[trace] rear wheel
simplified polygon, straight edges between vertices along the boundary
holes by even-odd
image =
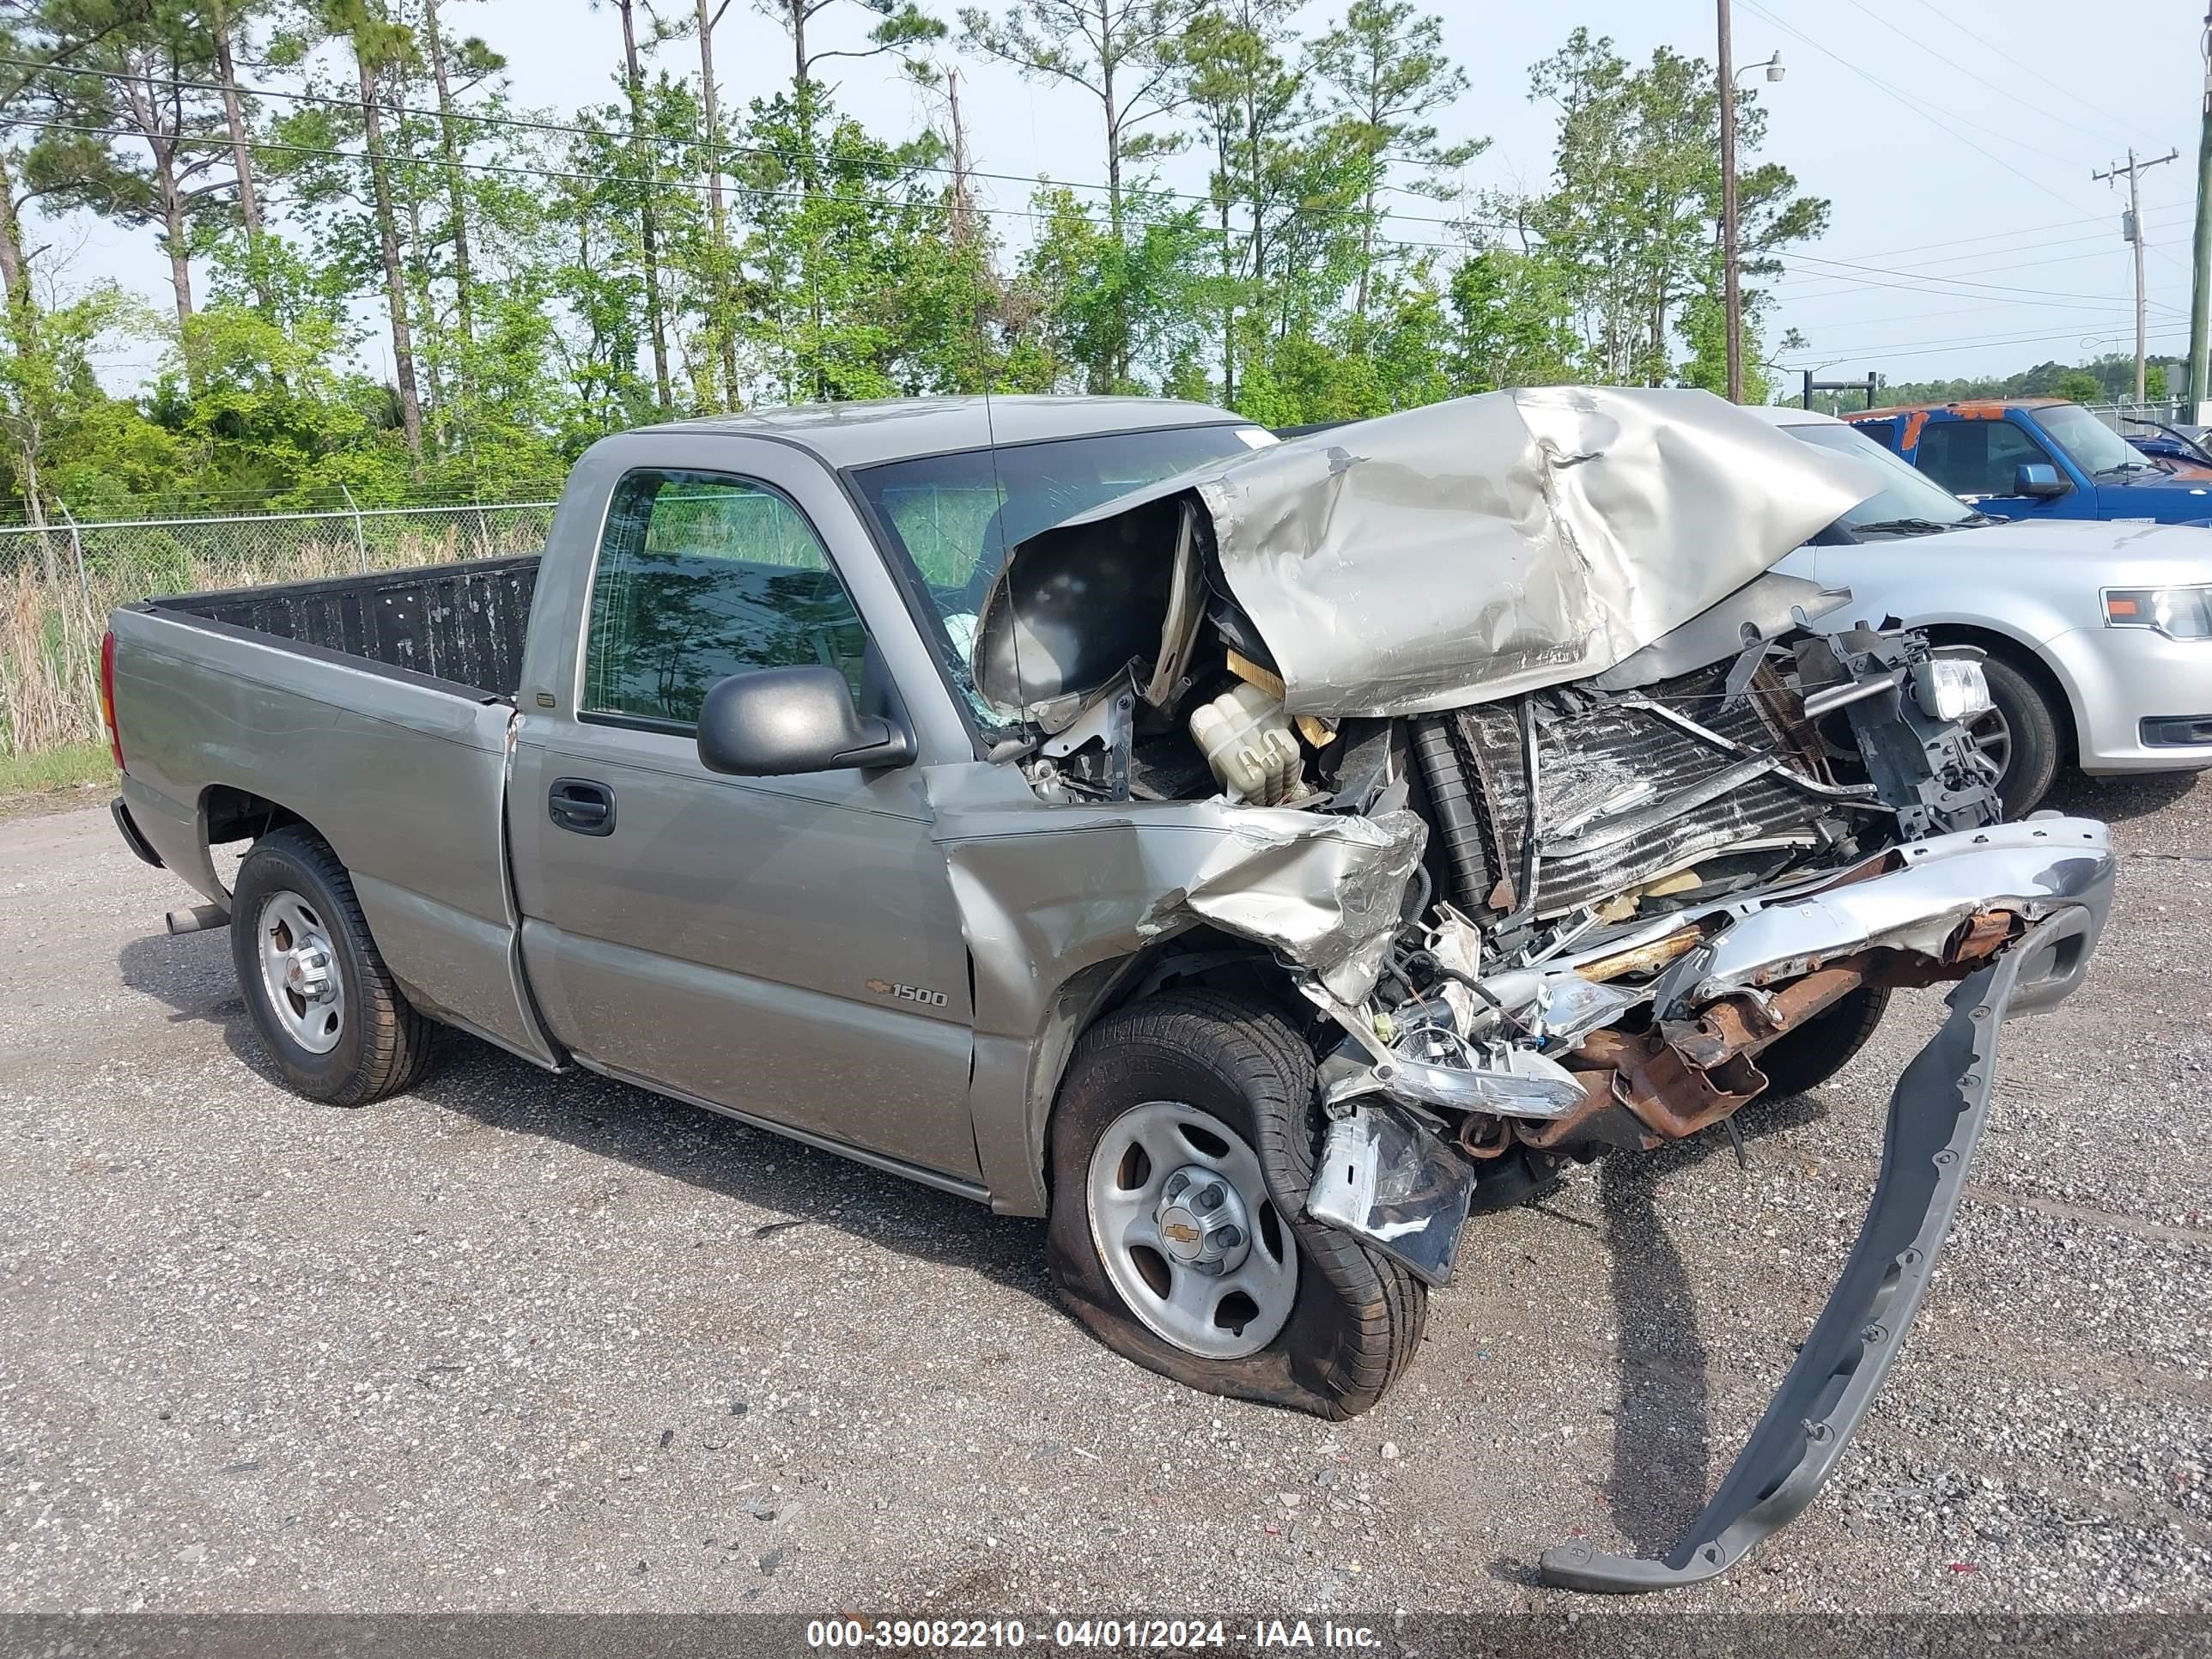
[[[428,1059],[433,1026],[407,1002],[378,952],[344,868],[327,844],[302,825],[278,830],[256,843],[242,861],[233,894],[231,932],[234,970],[257,1030],[287,1085],[305,1097],[341,1106],[358,1106],[406,1089],[419,1078]]]
[[[1382,1397],[1414,1353],[1425,1316],[1425,1289],[1410,1273],[1352,1237],[1303,1216],[1318,1135],[1312,1054],[1285,1018],[1261,1001],[1192,989],[1167,993],[1111,1014],[1084,1038],[1071,1062],[1053,1121],[1050,1157],[1054,1200],[1048,1236],[1048,1267],[1063,1300],[1106,1346],[1158,1373],[1199,1389],[1343,1419],[1367,1410]]]

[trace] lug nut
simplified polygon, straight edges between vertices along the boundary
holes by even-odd
[[[1235,1225],[1231,1225],[1221,1228],[1217,1236],[1219,1243],[1225,1249],[1233,1249],[1242,1243],[1242,1234]]]
[[[1190,1184],[1190,1179],[1187,1175],[1178,1172],[1170,1178],[1164,1189],[1164,1195],[1171,1200],[1178,1197]]]
[[[1218,1183],[1213,1183],[1207,1186],[1197,1197],[1195,1202],[1200,1209],[1209,1211],[1218,1207],[1224,1199],[1224,1190]]]

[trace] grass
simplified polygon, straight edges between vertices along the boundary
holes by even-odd
[[[112,781],[116,772],[105,739],[74,742],[40,752],[0,757],[0,799],[75,789],[84,785],[104,785]]]
[[[117,532],[101,550],[115,567],[92,570],[82,587],[64,571],[49,581],[34,558],[22,557],[12,572],[0,571],[0,797],[66,787],[108,768],[98,712],[100,645],[109,609],[161,592],[191,592],[353,574],[360,558],[349,531],[273,518],[252,543],[185,546],[174,531],[149,528],[126,543]],[[393,520],[380,529],[370,557],[374,568],[387,569],[538,550],[544,542],[543,524],[515,520],[495,533],[485,522],[445,514],[428,530]]]

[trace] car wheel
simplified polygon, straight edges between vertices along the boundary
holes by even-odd
[[[1345,1232],[1304,1217],[1319,1132],[1311,1052],[1284,1016],[1258,1000],[1195,988],[1164,994],[1110,1014],[1083,1038],[1071,1060],[1052,1122],[1048,1261],[1057,1291],[1076,1315],[1107,1346],[1155,1372],[1205,1392],[1285,1406],[1333,1419],[1358,1415],[1381,1400],[1416,1351],[1425,1316],[1425,1287],[1404,1269]]]
[[[1801,1026],[1784,1035],[1755,1054],[1754,1062],[1769,1080],[1762,1098],[1775,1098],[1802,1094],[1830,1080],[1869,1042],[1885,1012],[1891,994],[1887,987],[1863,986],[1843,997]]]
[[[347,1107],[363,1105],[411,1086],[428,1063],[434,1026],[406,1001],[374,945],[345,869],[325,842],[303,826],[293,825],[264,837],[246,854],[233,890],[230,928],[235,974],[257,1031],[288,1086],[308,1098]]]
[[[1968,726],[1968,734],[1979,751],[1996,769],[1996,789],[2008,819],[2019,819],[2037,807],[2055,781],[2063,751],[2058,711],[2054,710],[2045,690],[2025,672],[2005,659],[1991,654],[1982,660],[1994,708]]]

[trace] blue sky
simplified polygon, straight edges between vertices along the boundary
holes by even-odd
[[[2183,155],[2143,177],[2152,351],[2185,351],[2194,163],[2203,75],[2197,0],[2143,0],[2100,7],[2073,0],[1735,0],[1736,60],[1747,64],[1780,48],[1788,74],[1777,86],[1748,76],[1771,113],[1766,155],[1795,168],[1804,187],[1832,201],[1832,227],[1777,286],[1776,326],[1799,328],[1813,349],[1781,360],[1840,380],[1875,369],[1895,380],[2009,372],[2041,361],[2132,349],[2131,260],[2119,232],[2120,194],[2090,178],[2135,146],[2143,155]],[[1432,3],[1472,86],[1443,125],[1447,135],[1492,140],[1465,176],[1473,188],[1540,187],[1551,163],[1552,110],[1528,99],[1527,69],[1582,23],[1639,59],[1659,44],[1710,57],[1716,19],[1713,0],[1589,0],[1535,7],[1510,0]],[[507,56],[520,101],[562,110],[610,95],[620,43],[615,12],[580,0],[444,0],[448,32],[478,33]],[[979,168],[1081,182],[1103,178],[1095,112],[1079,100],[991,65],[967,63],[963,102]],[[718,76],[732,106],[769,90],[790,71],[784,36],[744,0],[734,0],[716,33]],[[115,274],[166,308],[165,270],[146,237],[87,224],[70,228],[76,275]],[[842,100],[885,137],[904,136],[925,118],[918,96],[884,64],[843,64]],[[815,29],[838,45],[858,40],[862,12],[835,4]],[[1184,157],[1167,164],[1172,183],[1200,188],[1203,163]],[[695,46],[678,40],[660,54],[672,72],[696,68]],[[1022,208],[1025,186],[987,185],[988,205]],[[1339,12],[1336,0],[1318,0],[1305,14],[1315,28]],[[143,346],[116,355],[123,375],[149,356]],[[1425,240],[1438,230],[1407,223],[1398,234]],[[690,0],[666,0],[665,13],[690,15]]]

